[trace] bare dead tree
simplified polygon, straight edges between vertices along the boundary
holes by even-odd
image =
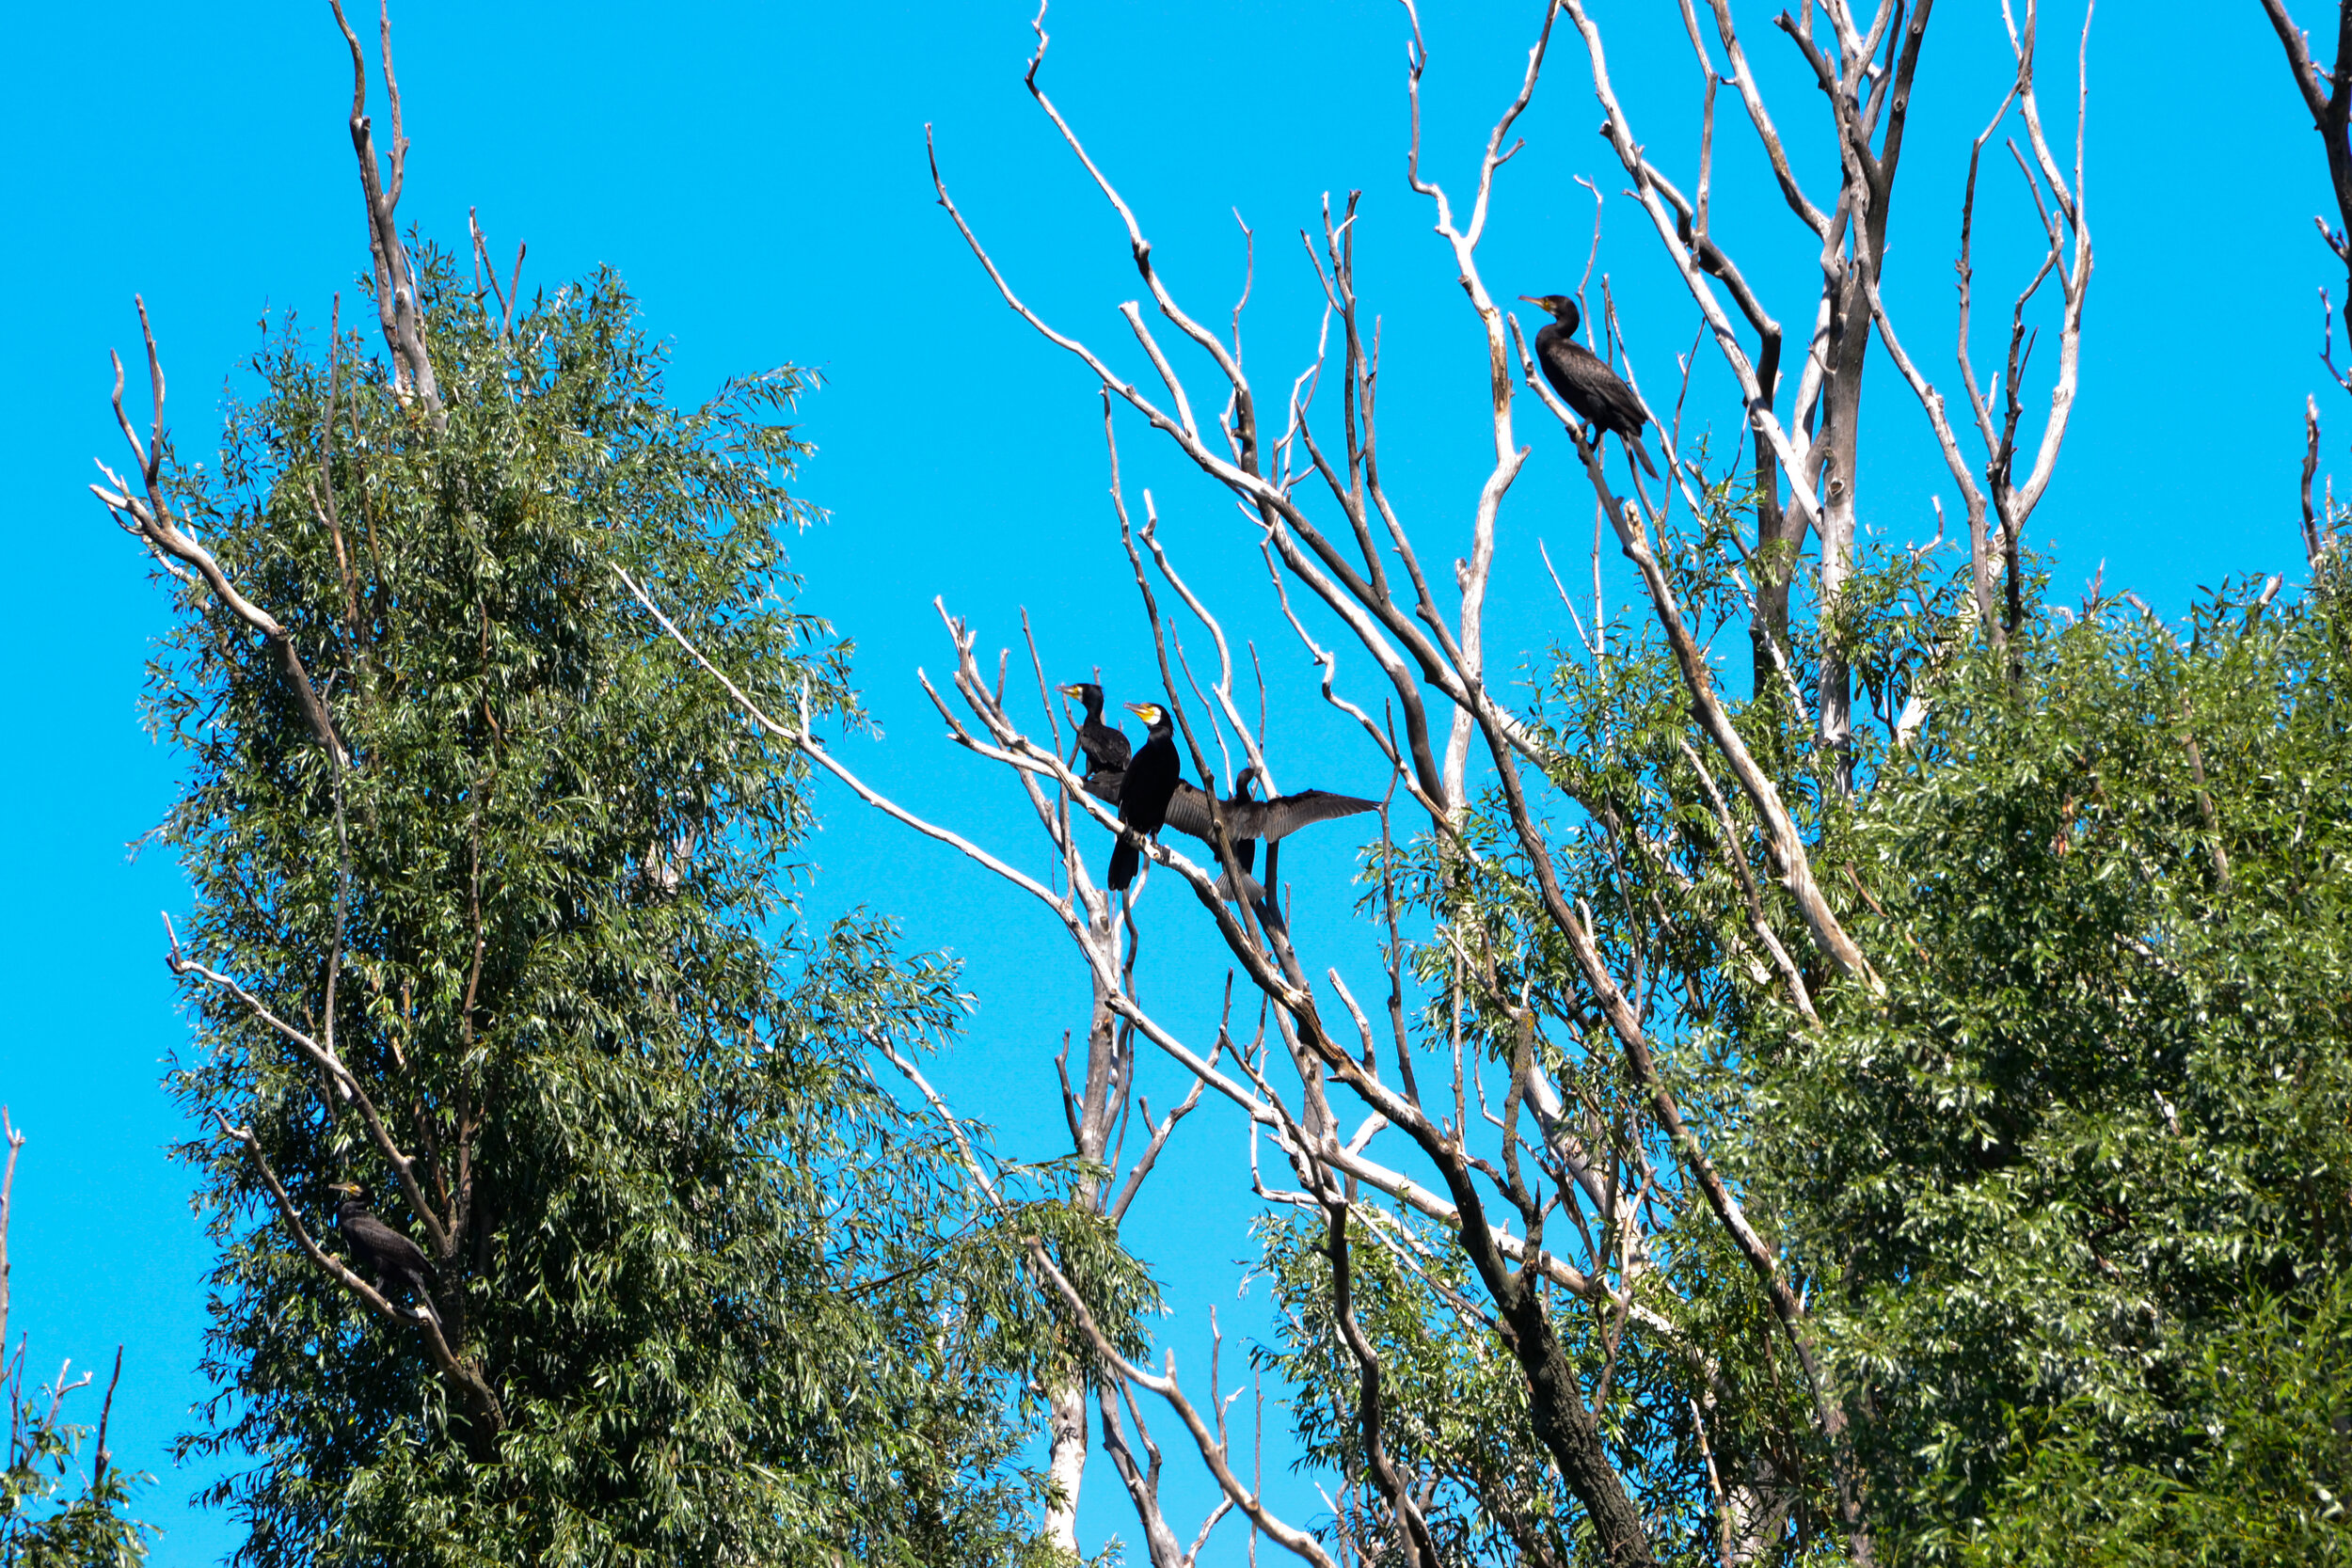
[[[1555,1388],[1567,1379],[1565,1361],[1540,1298],[1547,1288],[1605,1298],[1624,1313],[1671,1338],[1674,1325],[1652,1307],[1545,1248],[1540,1222],[1521,1235],[1487,1220],[1478,1160],[1462,1147],[1467,1126],[1443,1124],[1384,1085],[1368,1022],[1356,1026],[1365,1055],[1361,1062],[1327,1028],[1312,987],[1282,933],[1244,906],[1240,914],[1227,906],[1214,872],[1156,843],[1144,848],[1153,863],[1172,868],[1216,920],[1250,979],[1274,1002],[1279,1041],[1300,1083],[1295,1106],[1277,1090],[1263,1067],[1244,1060],[1233,1073],[1191,1047],[1145,1009],[1099,950],[1089,947],[1077,895],[1054,889],[952,830],[924,820],[872,789],[809,733],[804,714],[796,725],[768,715],[701,655],[633,582],[647,609],[763,727],[886,813],[960,851],[1043,903],[1078,945],[1115,1014],[1247,1115],[1304,1169],[1340,1172],[1459,1233],[1519,1308]],[[972,634],[950,622],[958,661],[954,687],[971,719],[968,722],[926,681],[926,688],[958,745],[1012,769],[1048,832],[1059,832],[1057,804],[1073,804],[1115,832],[1118,820],[1103,802],[1087,794],[1057,752],[1030,741],[1011,720],[975,656]],[[1424,1149],[1436,1149],[1447,1186],[1435,1191],[1363,1152],[1373,1135],[1391,1124],[1408,1129]],[[1580,1421],[1546,1436],[1571,1443],[1594,1484],[1613,1481],[1588,1412]],[[1272,1516],[1229,1469],[1219,1480],[1228,1499],[1278,1543],[1305,1539]],[[1372,1106],[1364,1122],[1345,1138],[1324,1089],[1327,1075],[1344,1078]],[[1171,1370],[1139,1385],[1171,1399],[1196,1439],[1210,1429],[1188,1412]],[[1563,1125],[1552,1146],[1580,1158],[1577,1137]],[[1396,1045],[1401,1074],[1412,1076],[1400,1014]],[[1626,1528],[1640,1528],[1629,1499],[1622,1508]],[[1362,1020],[1361,1010],[1343,999],[1351,1019]],[[1391,949],[1391,964],[1403,965],[1402,949]]]
[[[2022,28],[2005,2],[2003,12],[2018,73],[1972,149],[1960,221],[1956,357],[1982,450],[1976,467],[1963,453],[1940,396],[1901,347],[1873,278],[1868,291],[1869,308],[1886,349],[1925,409],[1968,513],[1972,592],[1979,618],[1998,642],[2015,630],[2023,616],[2020,551],[2025,524],[2039,504],[2054,474],[2077,388],[2083,311],[2091,273],[2092,250],[2083,189],[2084,136],[2087,123],[2089,4],[2078,55],[2077,110],[2071,182],[2044,134],[2034,73],[2038,20],[2036,0],[2026,0]],[[1969,338],[1974,277],[1972,246],[1978,179],[1984,146],[2014,108],[2025,125],[2030,158],[2010,138],[2006,145],[2021,173],[2048,244],[2042,262],[2012,303],[2003,366],[1989,399],[1975,370]],[[2026,320],[2032,299],[2055,275],[2061,293],[2058,362],[2040,445],[2022,482],[2017,472],[2025,374],[2037,336]],[[2006,604],[1997,614],[1993,596],[1996,579],[2007,582]]]
[[[2335,60],[2324,70],[2312,55],[2309,35],[2296,25],[2284,0],[2261,0],[2264,13],[2277,34],[2296,89],[2312,119],[2313,128],[2320,137],[2337,209],[2337,221],[2331,224],[2324,214],[2312,219],[2328,249],[2346,269],[2345,305],[2352,309],[2352,93],[2347,93],[2347,83],[2352,81],[2352,5],[2337,5]],[[2338,384],[2352,387],[2338,373]]]
[[[1636,1334],[1690,1367],[1702,1433],[1721,1386],[1714,1353],[1683,1334],[1659,1236],[1672,1223],[1704,1222],[1742,1259],[1795,1370],[1810,1443],[1826,1460],[1832,1525],[1858,1563],[1871,1562],[1848,1401],[1788,1267],[1724,1170],[1712,1126],[1677,1091],[1654,947],[1614,956],[1549,825],[1587,822],[1619,863],[1685,894],[1720,872],[1738,898],[1724,958],[1801,1021],[1815,1021],[1830,989],[1868,1006],[1895,956],[1863,950],[1742,705],[1721,689],[1684,571],[1691,546],[1669,529],[1674,499],[1710,516],[1724,492],[1673,421],[1662,421],[1664,484],[1618,492],[1581,424],[1535,373],[1523,337],[1483,280],[1477,250],[1561,16],[1581,39],[1609,143],[1736,388],[1756,499],[1753,542],[1732,539],[1760,698],[1781,698],[1813,732],[1829,788],[1851,784],[1851,683],[1838,637],[1825,634],[1811,714],[1796,679],[1789,595],[1804,541],[1816,541],[1822,623],[1831,632],[1855,562],[1855,492],[1863,375],[1874,332],[1919,398],[1969,506],[1976,623],[1995,641],[2018,622],[2018,538],[2049,483],[2068,428],[2092,254],[2082,195],[2083,77],[2071,167],[2049,146],[2035,82],[2037,7],[2009,17],[2015,74],[1973,154],[1961,216],[1959,357],[1980,451],[1965,451],[1926,374],[1901,346],[1882,289],[1890,214],[1930,7],[1885,0],[1864,17],[1839,0],[1777,21],[1822,94],[1839,185],[1823,202],[1806,194],[1724,0],[1682,14],[1705,82],[1698,170],[1684,189],[1651,159],[1613,88],[1601,27],[1576,0],[1547,3],[1518,88],[1489,132],[1466,209],[1423,167],[1419,94],[1431,56],[1410,6],[1408,187],[1427,203],[1485,344],[1493,451],[1458,543],[1451,600],[1380,473],[1377,341],[1355,291],[1355,194],[1305,240],[1325,296],[1321,347],[1271,404],[1243,369],[1238,309],[1230,341],[1176,299],[1140,221],[1043,87],[1044,23],[1024,83],[1124,227],[1145,296],[1120,311],[1149,374],[1136,379],[1025,302],[954,200],[933,150],[934,194],[1007,306],[1104,388],[1113,506],[1187,761],[1212,785],[1211,755],[1246,757],[1273,789],[1271,759],[1234,703],[1225,613],[1181,573],[1148,491],[1136,527],[1119,473],[1114,408],[1150,427],[1248,518],[1279,606],[1318,671],[1321,695],[1388,768],[1438,871],[1427,943],[1445,959],[1437,1002],[1456,1022],[1433,1057],[1406,1024],[1405,951],[1392,891],[1379,958],[1391,983],[1386,1038],[1322,954],[1311,961],[1273,899],[1229,898],[1230,827],[1212,807],[1213,865],[1145,842],[1146,881],[1170,872],[1268,1006],[1273,1037],[1229,1067],[1159,1020],[1093,930],[1073,823],[1125,832],[1065,764],[1049,701],[1040,745],[977,661],[975,632],[944,610],[956,662],[954,701],[924,683],[953,743],[1016,779],[1049,843],[1055,887],[951,827],[924,820],[850,771],[807,727],[760,712],[681,635],[678,640],[763,725],[871,803],[1040,901],[1087,965],[1096,1006],[1229,1103],[1290,1160],[1296,1187],[1253,1185],[1264,1201],[1324,1214],[1335,1284],[1357,1226],[1387,1245],[1401,1212],[1450,1235],[1526,1386],[1533,1432],[1612,1562],[1649,1564],[1658,1549],[1599,1423],[1621,1333]],[[1522,383],[1559,422],[1641,587],[1636,608],[1672,656],[1691,718],[1677,752],[1713,830],[1648,829],[1488,685],[1483,625],[1502,510],[1533,452],[1514,424]],[[1717,89],[1736,91],[1822,279],[1792,366],[1782,328],[1710,225]],[[2045,239],[2044,260],[2015,300],[1998,388],[1987,394],[1973,371],[1968,325],[1978,162],[2012,114],[2024,130],[2010,145]],[[1708,1448],[1706,1481],[1730,1560],[1755,1560],[1786,1530],[1805,1481],[1772,1452],[1730,1455]],[[1295,1556],[1325,1563],[1324,1547],[1274,1516],[1232,1470],[1222,1423],[1202,1417],[1175,1377],[1115,1356],[1092,1335],[1118,1379],[1168,1402],[1230,1504]],[[1522,890],[1532,923],[1565,955],[1576,995],[1551,1011],[1532,997],[1525,955],[1500,950],[1479,900],[1504,882]],[[2021,476],[2032,303],[2053,277],[2061,299],[2049,411]],[[1366,1480],[1381,1534],[1422,1561],[1433,1548],[1413,1481],[1376,1464]],[[1564,1312],[1611,1323],[1610,1360],[1590,1386],[1566,1349]],[[1381,1448],[1378,1356],[1353,1334],[1364,1451]],[[1474,764],[1518,872],[1467,834]],[[1291,602],[1295,592],[1345,627],[1343,648],[1319,643]],[[1213,395],[1187,385],[1162,331],[1212,366]],[[1627,1085],[1623,1117],[1588,1100],[1589,1067]],[[1369,660],[1376,701],[1343,689],[1340,654]],[[1190,634],[1217,650],[1204,690],[1184,648]],[[1361,1108],[1351,1130],[1333,1101],[1335,1083]],[[1338,417],[1314,404],[1330,373]],[[1887,714],[1897,738],[1923,720]]]
[[[1984,447],[1982,488],[1945,420],[1941,401],[1900,351],[1880,293],[1886,236],[1919,56],[1933,0],[1911,8],[1888,0],[1863,19],[1843,0],[1805,7],[1774,22],[1803,55],[1827,104],[1841,179],[1834,199],[1820,205],[1803,188],[1736,29],[1730,0],[1709,0],[1714,38],[1728,71],[1719,70],[1690,0],[1683,0],[1684,22],[1706,84],[1701,159],[1690,198],[1650,162],[1613,87],[1599,27],[1572,1],[1567,7],[1586,42],[1610,141],[1745,398],[1755,449],[1757,690],[1772,684],[1787,639],[1789,576],[1808,528],[1819,536],[1820,594],[1829,615],[1853,563],[1856,448],[1863,377],[1873,325],[1926,406],[1955,480],[1969,501],[1979,615],[1990,623],[1995,563],[2043,493],[2062,445],[2076,384],[2082,308],[2090,274],[2090,235],[2079,203],[2083,111],[2079,106],[2072,183],[2048,147],[2032,79],[2038,7],[2027,0],[2022,26],[2003,4],[2018,73],[1976,150],[2016,106],[2035,155],[2032,168],[2019,161],[2049,240],[2049,257],[2019,297],[2012,316],[2004,416],[1995,420],[1970,365],[1968,333],[1976,154],[1961,217],[1959,356]],[[1782,387],[1783,330],[1708,225],[1716,87],[1735,87],[1788,209],[1819,241],[1821,282],[1788,418],[1774,412]],[[2023,404],[2019,384],[2033,340],[2024,322],[2026,307],[2055,269],[2064,295],[2058,367],[2036,462],[2023,485],[2011,477]],[[1824,656],[1817,726],[1823,743],[1844,753],[1851,735],[1851,683],[1835,641]],[[1747,348],[1714,289],[1719,281],[1756,340]],[[2008,542],[1983,536],[1987,487]],[[2087,108],[2087,72],[2077,103]]]
[[[0,1136],[4,1136],[8,1151],[5,1171],[0,1173],[0,1345],[5,1345],[8,1313],[11,1266],[7,1250],[12,1207],[14,1182],[19,1157],[26,1140],[8,1119],[5,1108],[0,1108]]]

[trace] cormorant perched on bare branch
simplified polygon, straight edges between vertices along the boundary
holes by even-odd
[[[1254,870],[1257,840],[1273,842],[1310,824],[1378,809],[1375,800],[1311,789],[1262,801],[1252,798],[1258,769],[1246,766],[1234,780],[1232,796],[1219,802],[1229,836],[1244,873]],[[1181,785],[1166,810],[1167,824],[1215,845],[1206,794]]]
[[[1077,735],[1077,743],[1088,763],[1084,779],[1090,791],[1114,801],[1117,798],[1116,787],[1106,790],[1095,787],[1099,778],[1107,781],[1125,770],[1131,756],[1131,743],[1123,732],[1103,721],[1104,695],[1101,687],[1093,683],[1073,683],[1057,688],[1062,693],[1082,703],[1085,718]]]
[[[1578,303],[1565,295],[1518,296],[1552,315],[1553,321],[1537,331],[1534,352],[1549,384],[1579,417],[1605,433],[1617,434],[1645,471],[1654,479],[1658,474],[1641,441],[1641,433],[1649,417],[1633,389],[1603,360],[1573,339],[1581,318]]]
[[[1142,834],[1154,836],[1165,822],[1168,806],[1180,783],[1180,762],[1173,742],[1173,722],[1167,709],[1147,702],[1125,705],[1148,725],[1148,738],[1128,761],[1119,790],[1120,821]],[[1123,835],[1113,852],[1106,879],[1109,890],[1128,889],[1139,866],[1139,849]]]
[[[353,1182],[338,1182],[329,1189],[345,1195],[337,1211],[337,1226],[375,1279],[378,1289],[389,1294],[395,1283],[405,1285],[436,1323],[440,1321],[427,1286],[438,1282],[426,1254],[414,1241],[387,1224],[371,1210],[363,1188]]]

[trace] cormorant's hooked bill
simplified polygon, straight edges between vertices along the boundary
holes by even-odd
[[[1124,705],[1148,726],[1147,741],[1128,760],[1119,792],[1120,820],[1139,834],[1154,837],[1165,821],[1168,803],[1180,784],[1181,768],[1173,738],[1173,723],[1167,709],[1148,702]],[[1118,891],[1128,889],[1139,866],[1139,850],[1124,833],[1113,852],[1106,879],[1109,890]]]
[[[1523,296],[1519,297],[1555,318],[1537,332],[1534,352],[1548,382],[1577,415],[1604,433],[1618,435],[1645,471],[1654,479],[1658,474],[1641,441],[1641,433],[1649,417],[1633,389],[1603,360],[1573,339],[1581,318],[1576,300],[1565,295]]]
[[[375,1278],[379,1289],[389,1292],[395,1284],[405,1285],[437,1323],[439,1318],[426,1288],[438,1282],[426,1253],[414,1241],[384,1222],[371,1210],[364,1188],[348,1181],[333,1183],[329,1189],[345,1195],[337,1209],[336,1225]]]

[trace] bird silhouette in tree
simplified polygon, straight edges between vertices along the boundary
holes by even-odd
[[[1631,455],[1654,480],[1658,474],[1642,443],[1641,433],[1649,417],[1635,391],[1603,360],[1574,339],[1582,316],[1576,301],[1565,295],[1519,296],[1555,318],[1536,333],[1534,356],[1550,386],[1579,417],[1603,433],[1619,435]]]
[[[426,1253],[411,1239],[386,1223],[371,1209],[364,1187],[353,1182],[338,1182],[329,1189],[344,1195],[337,1210],[337,1227],[373,1276],[378,1289],[389,1296],[395,1286],[404,1286],[415,1296],[422,1312],[437,1326],[441,1321],[428,1288],[439,1283]]]
[[[1181,782],[1179,758],[1173,743],[1173,725],[1168,710],[1149,702],[1126,705],[1148,727],[1148,738],[1128,761],[1120,788],[1120,820],[1139,834],[1154,837],[1165,822],[1168,807]],[[1139,849],[1124,834],[1113,851],[1106,880],[1110,891],[1123,891],[1130,886],[1139,867]]]
[[[1065,695],[1082,703],[1085,717],[1077,735],[1077,744],[1088,764],[1083,781],[1089,792],[1108,801],[1117,801],[1120,783],[1133,752],[1128,736],[1103,720],[1104,698],[1101,686],[1090,682],[1066,684],[1057,689]]]

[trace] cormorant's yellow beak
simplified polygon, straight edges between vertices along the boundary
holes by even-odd
[[[1131,703],[1122,705],[1148,724],[1156,721],[1162,710],[1155,705],[1148,703]]]
[[[1057,689],[1060,693],[1073,699],[1082,700],[1084,695],[1082,685],[1073,683],[1058,686]]]
[[[338,1182],[329,1184],[329,1190],[355,1196],[359,1196],[361,1190],[357,1184],[349,1182]]]

